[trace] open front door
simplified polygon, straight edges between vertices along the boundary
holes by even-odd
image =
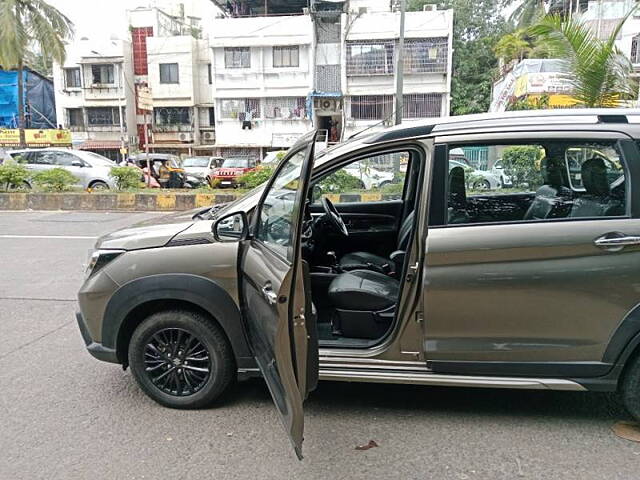
[[[266,381],[287,433],[290,437],[299,459],[303,457],[301,452],[304,426],[303,401],[316,384],[318,375],[318,352],[314,318],[310,300],[310,293],[305,287],[305,273],[301,256],[301,238],[303,217],[313,163],[316,132],[304,136],[291,150],[275,171],[254,214],[252,235],[242,243],[240,286],[240,293],[249,341],[258,365]]]

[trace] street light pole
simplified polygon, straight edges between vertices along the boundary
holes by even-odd
[[[405,25],[405,18],[406,0],[399,0],[400,6],[400,27],[398,47],[396,53],[395,76],[396,85],[395,106],[395,125],[398,125],[402,123],[403,104],[403,78],[404,70],[403,66]]]
[[[119,103],[119,116],[120,136],[121,140],[120,151],[122,163],[126,160],[124,151],[125,147],[125,137],[123,117],[123,108],[124,98],[125,82],[124,65],[124,61],[120,64],[121,76],[120,94]]]

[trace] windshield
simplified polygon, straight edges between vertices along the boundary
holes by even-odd
[[[228,158],[230,159],[225,159],[222,166],[224,168],[247,168],[249,165],[249,160],[247,159],[233,158]]]
[[[183,162],[183,167],[204,167],[206,168],[209,164],[209,158],[205,157],[193,157],[191,158],[185,158]]]

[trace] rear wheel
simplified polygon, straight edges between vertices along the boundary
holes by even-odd
[[[90,186],[91,189],[94,190],[108,190],[109,188],[108,184],[102,181],[94,181]]]
[[[636,420],[640,421],[640,354],[633,358],[630,363],[626,368],[620,383],[619,394],[623,404],[626,409]]]
[[[132,372],[141,389],[155,401],[167,407],[182,409],[202,408],[211,404],[228,390],[235,377],[236,367],[231,348],[222,330],[202,314],[184,310],[172,310],[155,313],[142,322],[134,332],[129,347],[128,357]]]

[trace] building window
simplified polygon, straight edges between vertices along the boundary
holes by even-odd
[[[154,108],[155,126],[182,125],[191,125],[191,108],[187,107],[166,107],[162,108]]]
[[[631,53],[630,58],[632,63],[637,64],[635,63],[640,63],[640,50],[639,46],[640,42],[640,35],[632,38],[631,51]]]
[[[221,118],[226,119],[235,119],[243,122],[248,116],[247,114],[250,114],[251,120],[255,120],[256,118],[260,118],[261,114],[260,107],[260,99],[223,99],[221,103],[222,109]]]
[[[210,85],[213,83],[212,70],[212,65],[210,62],[207,66],[208,82],[209,86]]]
[[[81,79],[80,68],[68,68],[64,69],[65,81],[66,88],[81,88]]]
[[[365,42],[347,42],[347,75],[393,74],[394,69],[393,61],[394,53],[394,41],[369,41]]]
[[[445,37],[439,37],[433,38],[413,40],[407,40],[403,60],[405,73],[446,73],[448,50],[448,39]]]
[[[248,68],[251,66],[250,57],[250,47],[228,47],[224,49],[225,57],[225,68]]]
[[[286,67],[299,67],[299,46],[273,46],[273,67],[277,68]]]
[[[102,125],[118,125],[120,122],[119,107],[91,107],[86,109],[88,124],[97,126]]]
[[[114,65],[110,64],[95,64],[91,66],[92,80],[92,84],[115,84],[114,75]]]
[[[178,63],[167,63],[165,64],[159,64],[160,80],[161,84],[179,84],[179,67]]]
[[[264,108],[265,114],[265,118],[270,119],[304,119],[306,115],[306,97],[279,97],[277,98],[265,98],[265,103]]]
[[[389,95],[372,95],[370,96],[352,96],[350,99],[350,111],[352,119],[369,120],[383,120],[391,117],[394,107],[393,96]]]
[[[437,117],[441,116],[442,104],[442,94],[438,93],[429,93],[427,94],[409,94],[403,96],[403,113],[402,118],[410,119],[413,118],[420,118]]]
[[[71,108],[66,110],[67,112],[67,125],[70,127],[80,127],[84,126],[83,112],[81,108]]]

